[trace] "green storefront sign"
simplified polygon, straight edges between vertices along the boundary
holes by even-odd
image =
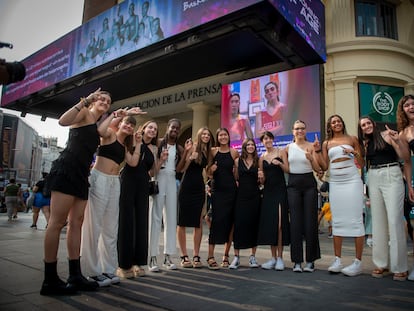
[[[379,123],[383,123],[391,125],[396,123],[396,111],[398,102],[404,95],[404,89],[405,88],[365,83],[358,83],[360,116],[369,116]]]

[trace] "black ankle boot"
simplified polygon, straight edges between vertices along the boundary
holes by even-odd
[[[59,278],[57,274],[57,262],[53,262],[49,263],[45,262],[45,277],[41,288],[40,295],[71,295],[76,294],[76,288],[72,285],[66,283]]]
[[[69,258],[69,277],[67,281],[70,285],[74,286],[77,290],[84,291],[95,291],[99,286],[97,282],[88,280],[82,275],[80,265],[80,259],[70,260]]]

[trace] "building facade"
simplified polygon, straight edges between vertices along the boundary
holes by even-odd
[[[325,115],[339,114],[344,117],[349,133],[356,134],[358,119],[361,115],[361,109],[373,104],[361,94],[361,83],[377,86],[382,86],[402,89],[404,94],[414,94],[414,0],[390,0],[386,1],[354,0],[337,0],[333,1],[325,1],[327,61],[325,65]],[[395,114],[390,118],[395,121]]]
[[[357,131],[357,123],[360,116],[373,109],[374,100],[370,94],[363,94],[364,90],[363,86],[373,89],[372,94],[391,89],[395,93],[393,105],[385,119],[380,117],[377,121],[395,124],[395,110],[400,94],[414,94],[414,0],[328,0],[323,2],[325,6],[327,59],[323,67],[323,101],[325,117],[336,113],[344,117],[349,133],[356,135]],[[185,136],[195,135],[195,131],[202,125],[207,125],[213,129],[220,127],[220,93],[215,96],[201,97],[194,101],[186,101],[162,110],[149,108],[149,118],[154,118],[159,122],[161,134],[169,115],[173,115],[182,119]],[[123,100],[115,103],[115,107],[129,106],[148,99],[196,87],[229,82],[249,76],[266,74],[278,68],[256,68],[255,73],[240,72],[230,76],[225,74],[207,78],[171,88]],[[86,0],[84,16],[89,18],[98,13],[93,0]],[[112,1],[106,1],[100,5],[103,11]],[[321,133],[326,125],[322,121]]]

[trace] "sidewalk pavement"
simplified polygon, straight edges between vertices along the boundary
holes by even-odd
[[[248,267],[249,250],[241,250],[241,267],[237,270],[221,269],[217,271],[209,271],[206,266],[207,250],[207,231],[205,226],[201,252],[201,257],[204,265],[203,269],[181,268],[169,271],[165,270],[155,273],[147,272],[145,277],[123,280],[120,284],[100,289],[96,292],[89,293],[83,292],[79,295],[63,297],[51,297],[41,296],[39,292],[43,278],[43,242],[45,231],[45,222],[42,214],[39,218],[37,231],[30,228],[32,214],[19,213],[17,220],[9,223],[6,214],[0,214],[0,295],[0,310],[166,310],[289,310],[322,308],[326,310],[414,310],[414,282],[407,281],[403,282],[393,281],[391,275],[378,280],[369,275],[374,266],[371,261],[371,249],[365,246],[363,258],[364,274],[354,277],[347,277],[341,274],[335,275],[328,273],[327,269],[333,259],[332,240],[327,238],[327,229],[320,237],[320,241],[322,258],[316,262],[316,271],[312,273],[293,273],[288,246],[284,250],[284,258],[286,267],[284,271],[269,271],[258,268],[252,269]],[[61,233],[58,270],[62,279],[66,279],[68,272],[66,245],[66,231]],[[354,250],[353,239],[344,239],[342,260],[345,265],[350,264],[353,259]],[[268,247],[259,247],[256,256],[260,264],[269,259],[270,251]],[[187,230],[187,246],[191,251],[192,243],[192,230]],[[216,259],[219,263],[223,252],[223,246],[216,246]],[[413,267],[414,257],[409,255],[409,269]],[[179,267],[179,256],[175,255],[171,257]],[[412,241],[408,241],[409,250],[413,249]],[[159,263],[163,262],[162,253],[158,258]]]

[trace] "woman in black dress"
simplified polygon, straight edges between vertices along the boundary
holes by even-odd
[[[99,89],[85,98],[81,98],[79,102],[66,111],[59,119],[59,124],[63,126],[70,126],[69,139],[66,147],[61,153],[58,159],[54,161],[45,186],[51,190],[50,217],[45,235],[44,252],[45,276],[40,293],[42,295],[58,295],[73,294],[78,290],[84,290],[89,291],[97,289],[98,283],[89,281],[81,274],[80,261],[81,228],[88,195],[89,184],[88,179],[89,171],[93,156],[99,143],[99,136],[96,123],[109,109],[111,104],[111,97],[109,93]],[[69,277],[66,284],[57,276],[57,256],[61,231],[67,221],[67,243],[69,263]]]
[[[177,167],[177,172],[184,172],[180,188],[178,200],[179,200],[179,206],[177,236],[181,252],[181,266],[185,268],[193,267],[198,268],[203,267],[199,255],[202,236],[202,228],[201,224],[202,218],[202,211],[205,200],[205,189],[203,176],[203,172],[210,160],[212,141],[212,133],[206,126],[198,130],[196,142],[193,144],[190,138],[185,142],[185,150],[181,160]],[[194,242],[193,251],[193,262],[191,263],[188,256],[186,244],[186,227],[193,227],[194,231],[193,242]]]
[[[225,250],[221,266],[225,268],[229,267],[228,253],[231,245],[234,214],[234,207],[236,196],[236,181],[234,175],[234,160],[239,157],[238,151],[230,147],[230,136],[228,130],[224,128],[219,128],[216,132],[216,148],[212,148],[212,165],[209,166],[209,174],[213,175],[212,202],[212,217],[209,237],[208,262],[209,269],[217,269],[219,268],[214,258],[214,249],[216,244],[225,244]]]
[[[271,132],[265,131],[260,138],[266,149],[265,153],[259,158],[259,172],[258,174],[260,183],[264,185],[263,196],[259,223],[258,240],[258,245],[270,245],[272,258],[261,266],[265,270],[274,269],[279,271],[284,270],[283,253],[283,245],[289,245],[290,240],[288,207],[287,202],[287,189],[284,174],[288,169],[286,153],[281,149],[273,147],[274,136]]]
[[[249,266],[253,268],[258,267],[255,256],[257,245],[257,234],[261,200],[258,179],[258,165],[259,159],[255,143],[253,139],[246,139],[242,145],[241,157],[235,160],[236,174],[236,178],[238,186],[234,217],[234,232],[233,239],[235,256],[229,267],[231,269],[237,269],[240,264],[239,250],[244,249],[251,248],[251,254],[249,260]]]
[[[135,133],[137,142],[142,139],[142,144],[137,144],[135,148],[140,148],[140,154],[137,166],[132,166],[127,163],[121,173],[120,207],[118,237],[118,255],[119,267],[117,271],[117,275],[122,278],[128,278],[142,276],[146,273],[142,266],[147,264],[148,254],[148,228],[149,206],[149,186],[150,175],[153,175],[156,168],[154,156],[157,152],[158,127],[155,121],[148,121]]]

